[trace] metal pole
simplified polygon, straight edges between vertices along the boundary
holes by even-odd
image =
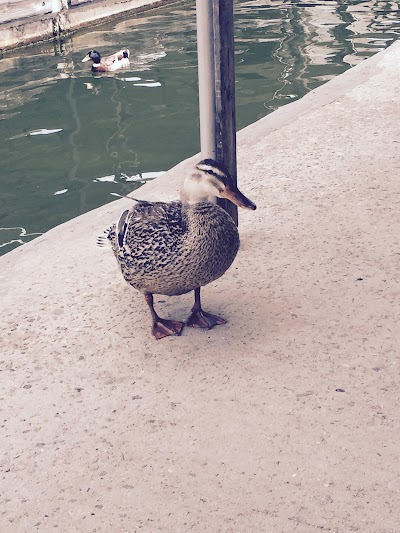
[[[233,0],[213,0],[214,7],[213,11],[214,21],[215,92],[216,98],[216,131],[217,159],[227,167],[235,182],[237,182],[236,135],[235,88],[234,41],[234,21]],[[236,205],[226,200],[218,199],[218,203],[230,214],[234,221],[238,225],[238,211]]]
[[[196,0],[198,53],[199,99],[200,111],[200,136],[202,157],[216,159],[227,167],[235,182],[237,178],[236,155],[235,85],[234,60],[234,41],[233,0]],[[237,224],[238,219],[236,206],[229,201],[218,199],[218,204],[226,210]]]
[[[200,124],[200,132],[201,150],[202,158],[211,158],[215,160],[217,156],[216,137],[215,80],[214,45],[213,6],[213,0],[196,0],[197,36],[198,66],[199,92]]]

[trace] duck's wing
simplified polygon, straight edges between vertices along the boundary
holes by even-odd
[[[134,286],[141,286],[146,279],[157,279],[161,276],[165,276],[165,272],[171,269],[181,256],[188,230],[186,214],[180,202],[165,203],[161,202],[139,202],[128,214],[122,247],[118,251],[116,255],[125,279]]]
[[[121,52],[121,58],[122,56],[122,51],[120,51],[113,54],[111,55],[104,58],[103,57],[103,62],[107,64],[112,64],[117,61],[119,60],[119,56]]]
[[[125,210],[121,215],[116,226],[116,236],[118,244],[120,248],[124,245],[124,240],[127,228],[127,220],[129,212],[129,210]]]
[[[165,269],[171,268],[180,258],[188,230],[186,213],[180,202],[173,202],[169,203],[140,201],[128,211],[124,211],[116,224],[114,224],[106,231],[102,241],[108,240],[126,281],[138,288],[143,284],[143,280],[150,278],[158,279],[158,277],[165,274]]]
[[[181,240],[187,231],[187,220],[180,202],[151,202],[141,201],[131,209],[127,217],[125,235],[125,241],[131,249],[136,244],[140,244],[153,245],[157,247],[164,244],[171,247]]]
[[[134,200],[138,203],[130,209],[123,212],[116,224],[111,225],[108,229],[104,231],[104,236],[98,237],[98,246],[104,246],[106,240],[110,241],[115,253],[119,248],[119,252],[124,251],[128,253],[133,250],[144,245],[151,248],[153,245],[157,247],[163,242],[173,247],[182,240],[187,231],[187,220],[180,202],[149,202],[141,200]]]
[[[125,58],[126,60],[129,56],[129,51],[126,49],[122,49],[117,52],[111,55],[104,58],[103,62],[108,65],[112,65],[113,64],[121,61]]]
[[[104,235],[99,236],[97,239],[97,246],[101,247],[105,246],[107,239],[111,244],[115,254],[120,249],[123,247],[127,226],[127,221],[129,210],[125,210],[121,215],[117,223],[112,225],[104,231]]]

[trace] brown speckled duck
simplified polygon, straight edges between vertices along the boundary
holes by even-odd
[[[191,327],[200,328],[208,328],[227,322],[222,318],[201,310],[200,288],[222,276],[235,259],[239,246],[239,234],[235,223],[227,212],[214,203],[215,197],[226,198],[243,208],[254,210],[256,206],[240,192],[226,168],[212,159],[204,159],[197,164],[192,174],[185,179],[182,190],[180,202],[149,202],[140,200],[130,209],[123,212],[117,224],[112,225],[105,233],[110,242],[123,276],[128,283],[144,294],[153,319],[152,332],[157,340],[167,336],[180,334],[184,324],[179,321],[162,319],[157,315],[153,303],[153,294],[172,295],[180,295],[194,290],[195,302],[186,324]]]

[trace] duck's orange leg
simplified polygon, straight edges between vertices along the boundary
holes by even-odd
[[[211,329],[213,326],[225,324],[227,321],[221,317],[206,312],[202,310],[201,306],[200,293],[200,287],[194,290],[195,297],[195,301],[194,305],[191,310],[191,314],[188,319],[186,325],[190,327]]]
[[[158,340],[167,336],[180,335],[184,325],[184,323],[179,321],[169,320],[160,318],[156,312],[154,306],[153,295],[150,293],[146,293],[145,296],[146,302],[149,306],[153,321],[152,328],[152,333],[154,337]]]

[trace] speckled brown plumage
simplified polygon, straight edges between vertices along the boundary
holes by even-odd
[[[202,202],[191,205],[178,202],[164,203],[140,202],[127,213],[125,223],[118,236],[115,224],[110,229],[108,235],[114,253],[126,281],[141,292],[169,295],[180,295],[205,285],[222,276],[232,263],[239,249],[239,236],[237,228],[230,216],[220,207],[210,202]]]
[[[239,249],[239,233],[233,220],[225,211],[210,200],[219,197],[227,198],[241,207],[253,210],[257,207],[239,191],[228,171],[221,164],[209,159],[198,162],[192,173],[185,179],[181,196],[181,202],[155,202],[139,201],[130,209],[123,212],[118,222],[110,227],[106,233],[124,278],[131,285],[144,294],[152,316],[152,334],[158,339],[171,335],[179,335],[183,327],[183,322],[163,319],[155,312],[153,294],[178,295],[194,290],[195,302],[186,325],[197,328],[209,328],[226,322],[223,318],[202,311],[200,297],[200,288],[222,276],[232,263]]]

